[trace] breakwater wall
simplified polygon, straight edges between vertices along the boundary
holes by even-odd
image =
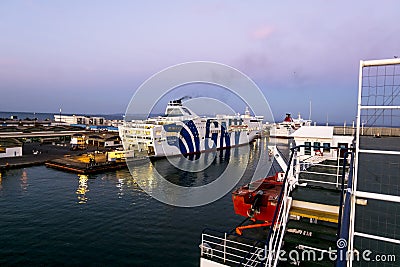
[[[400,128],[379,127],[361,127],[360,131],[361,135],[368,136],[387,136],[400,137]],[[354,135],[356,129],[351,126],[345,126],[347,127],[341,126],[334,126],[334,134],[337,135]]]

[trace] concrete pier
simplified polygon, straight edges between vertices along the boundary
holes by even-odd
[[[20,168],[28,167],[38,165],[42,165],[47,161],[55,159],[64,157],[64,155],[78,155],[82,151],[70,151],[69,146],[57,146],[49,144],[31,143],[25,143],[23,146],[23,156],[14,157],[0,158],[0,170]],[[37,151],[39,154],[33,154],[33,151]]]
[[[54,168],[59,170],[71,172],[79,174],[93,174],[122,169],[127,167],[126,163],[125,161],[113,162],[96,163],[90,164],[76,163],[78,162],[71,161],[64,159],[57,159],[45,163],[46,167]]]
[[[70,150],[69,146],[59,146],[48,144],[45,145],[37,143],[26,143],[23,148],[23,156],[18,157],[0,158],[0,171],[4,171],[10,169],[22,168],[39,165],[45,165],[59,170],[73,172],[79,174],[87,174],[100,173],[120,169],[127,168],[125,160],[119,160],[111,162],[108,162],[106,158],[107,156],[106,151],[94,152],[99,148],[93,147],[88,150],[84,151],[79,150],[75,151]],[[132,161],[136,164],[140,164],[148,162],[148,158],[142,155],[143,156],[131,159],[129,160]],[[40,153],[34,155],[31,151],[39,151]]]

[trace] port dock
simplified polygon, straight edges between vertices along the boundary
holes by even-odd
[[[105,153],[99,154],[94,153],[92,154],[85,154],[77,156],[71,157],[65,157],[57,159],[52,160],[45,163],[45,167],[53,168],[59,170],[71,172],[79,174],[94,174],[123,169],[127,168],[126,160],[107,161]],[[129,161],[132,161],[138,164],[149,162],[149,158],[143,157],[137,158],[129,159]]]
[[[127,168],[125,160],[119,159],[112,161],[107,161],[106,156],[107,151],[103,150],[99,151],[97,147],[91,147],[85,151],[79,150],[72,151],[69,146],[54,145],[50,144],[28,143],[24,143],[23,148],[23,155],[18,157],[0,158],[0,171],[44,165],[58,170],[71,172],[79,174],[93,174],[122,169]],[[135,163],[140,164],[145,163],[149,161],[145,155],[141,154],[140,156],[132,159]],[[31,151],[37,151],[36,155]]]
[[[52,126],[48,125],[45,127],[38,123],[34,125],[20,125],[18,121],[10,121],[18,124],[9,126],[10,122],[6,126],[2,126],[0,130],[0,171],[42,165],[59,170],[71,172],[79,174],[90,174],[99,173],[127,168],[125,158],[129,158],[136,163],[148,162],[147,153],[135,153],[135,158],[130,154],[126,156],[124,152],[117,149],[121,145],[118,133],[105,131],[94,131],[72,126]]]
[[[68,155],[73,156],[83,152],[79,151],[72,151],[66,146],[48,144],[34,143],[24,143],[22,149],[22,156],[14,157],[8,157],[0,158],[0,170],[14,169],[19,168],[23,168],[32,166],[43,165],[47,162],[51,160],[64,157],[64,155]]]
[[[115,162],[96,163],[92,164],[87,164],[79,163],[65,159],[56,159],[45,163],[45,167],[53,168],[59,170],[71,172],[79,174],[86,174],[84,175],[91,174],[100,173],[108,171],[123,169],[127,167],[125,161]]]

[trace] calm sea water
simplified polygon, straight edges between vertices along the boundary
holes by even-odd
[[[45,120],[47,119],[52,120],[54,119],[54,115],[59,115],[59,113],[46,113],[26,112],[14,112],[0,111],[0,118],[9,118],[12,116],[17,116],[18,118],[23,120],[27,118],[32,119],[36,118],[39,120]],[[95,114],[91,115],[85,114],[74,114],[76,115],[93,116],[97,116],[104,117],[107,119],[111,119],[122,120],[123,118],[123,114],[101,114],[97,115]],[[61,115],[75,115],[73,114],[64,114],[64,113]]]
[[[24,169],[10,170],[1,174],[0,185],[0,266],[109,266],[199,266],[199,248],[201,232],[205,227],[229,231],[245,218],[234,214],[230,193],[213,203],[201,207],[191,208],[180,208],[164,204],[152,198],[140,188],[128,170],[113,172],[86,177],[38,166]],[[266,148],[264,141],[252,146],[248,156],[249,160],[244,177],[239,183],[247,182],[253,174],[255,165]],[[136,175],[147,175],[147,171],[152,163],[146,163],[136,169]],[[185,180],[178,169],[171,168],[169,173],[170,177],[175,176]],[[243,156],[240,150],[229,155],[231,161]],[[223,169],[224,161],[215,160],[213,166],[217,171],[219,163]]]

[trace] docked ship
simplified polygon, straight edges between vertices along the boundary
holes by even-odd
[[[302,127],[292,134],[296,146],[291,148],[284,177],[270,176],[240,187],[232,192],[234,212],[247,218],[232,230],[223,231],[205,228],[201,234],[200,253],[200,267],[244,266],[265,267],[288,266],[331,266],[342,267],[382,265],[398,266],[400,236],[397,231],[399,211],[394,208],[400,204],[399,189],[399,181],[398,176],[400,168],[399,164],[400,150],[398,135],[393,134],[395,118],[394,110],[400,110],[400,95],[392,91],[393,84],[386,84],[389,77],[399,77],[400,59],[360,61],[359,85],[357,109],[357,127],[354,134],[333,135],[333,127],[325,126]],[[384,129],[391,129],[384,138],[375,138],[372,133]],[[368,125],[369,135],[364,134],[362,117]],[[384,88],[383,93],[384,97],[375,93],[375,88]],[[275,160],[280,160],[283,156],[270,151]],[[400,88],[398,79],[395,85]]]
[[[270,136],[272,137],[285,138],[289,138],[292,133],[298,129],[303,126],[310,126],[311,124],[311,120],[306,120],[301,117],[300,113],[299,112],[298,118],[292,118],[290,113],[287,113],[286,116],[282,122],[272,124],[270,130]]]
[[[119,129],[120,135],[123,141],[125,150],[131,150],[144,153],[151,157],[161,157],[179,155],[187,155],[248,144],[258,137],[262,128],[263,116],[252,116],[247,107],[243,115],[238,114],[232,115],[217,115],[214,117],[207,117],[199,116],[189,108],[183,105],[182,99],[169,101],[163,116],[152,117],[145,120],[138,120],[126,121]]]

